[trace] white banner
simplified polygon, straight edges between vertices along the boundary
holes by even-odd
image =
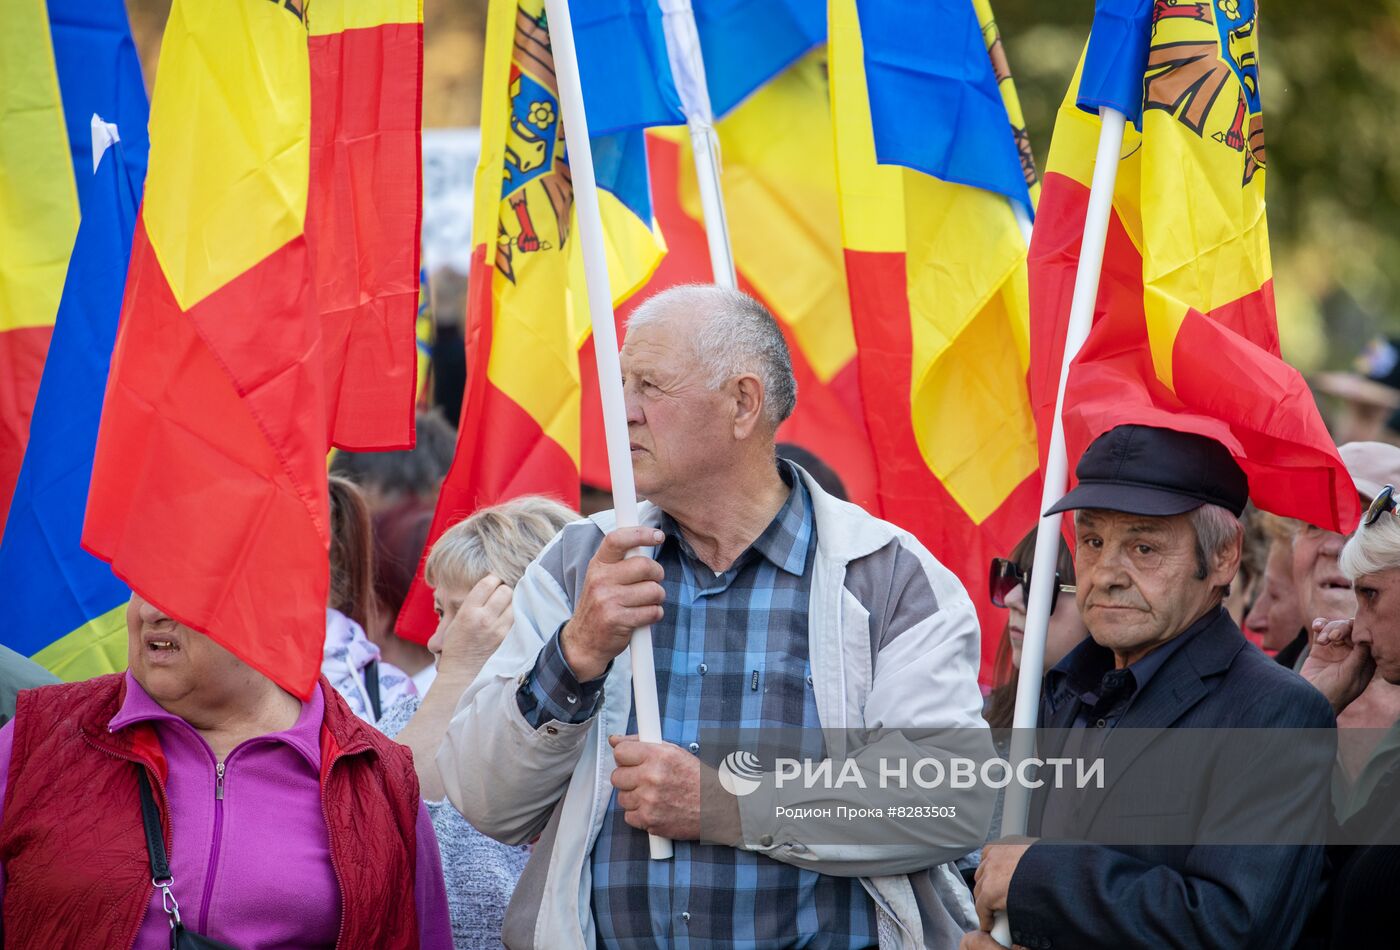
[[[480,146],[480,133],[478,128],[431,128],[422,131],[423,177],[423,211],[422,232],[424,265],[429,274],[443,265],[468,274],[472,250],[471,225],[473,210],[473,182]]]

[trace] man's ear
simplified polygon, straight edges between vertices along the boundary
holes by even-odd
[[[1237,575],[1242,561],[1243,531],[1233,544],[1218,550],[1211,556],[1209,581],[1213,587],[1224,587],[1232,583]]]
[[[742,374],[731,381],[735,410],[733,434],[736,440],[741,441],[748,438],[764,421],[765,394],[761,380],[754,374]]]

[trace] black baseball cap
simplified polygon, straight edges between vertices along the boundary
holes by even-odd
[[[1248,499],[1248,480],[1230,453],[1220,442],[1205,436],[1145,425],[1121,425],[1096,438],[1086,449],[1076,467],[1078,485],[1045,513],[1050,514],[1076,509],[1093,508],[1151,516],[1168,516],[1185,513],[1207,504],[1215,504],[1240,516]]]

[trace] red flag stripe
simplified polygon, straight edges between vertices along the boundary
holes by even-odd
[[[1038,474],[1024,480],[982,524],[975,524],[926,464],[916,441],[910,409],[912,334],[906,286],[905,255],[847,250],[845,256],[859,356],[858,361],[871,444],[879,448],[877,484],[880,516],[911,532],[963,582],[977,609],[982,630],[982,680],[989,681],[1006,614],[990,604],[988,586],[990,558],[1006,555],[1035,524],[1040,492]]]

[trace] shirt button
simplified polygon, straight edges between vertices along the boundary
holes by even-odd
[[[700,747],[697,742],[691,742],[688,747],[689,751],[693,753],[698,753]]]
[[[681,917],[682,920],[687,922],[690,920],[691,916],[689,912],[682,912]]]
[[[697,668],[698,675],[706,675],[708,668],[706,663],[700,663]]]
[[[548,735],[558,735],[558,729],[552,725],[548,725],[545,730]]]
[[[813,678],[810,674],[806,676],[806,682],[808,686],[813,686]]]
[[[765,848],[773,846],[773,836],[769,834],[764,834],[759,840],[760,845]]]
[[[570,694],[565,697],[567,702],[572,705],[577,703],[577,695]]]
[[[1105,728],[1107,725],[1107,720],[1103,718],[1099,718],[1095,723],[1096,727],[1101,728]]]

